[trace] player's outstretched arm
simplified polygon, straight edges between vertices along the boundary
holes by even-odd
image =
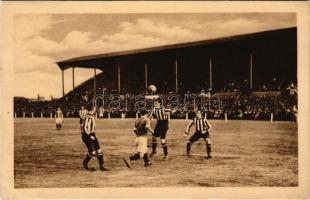
[[[167,113],[172,112],[172,109],[168,108],[165,108],[165,112]]]

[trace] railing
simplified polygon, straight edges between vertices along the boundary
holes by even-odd
[[[275,121],[297,121],[297,113],[287,113],[287,115],[282,117],[274,113],[268,113],[266,114],[262,117],[243,117],[231,116],[226,113],[222,113],[214,117],[216,115],[208,115],[207,118],[210,119],[223,120],[226,122],[230,120],[250,120],[269,121],[272,123]],[[120,119],[137,118],[141,115],[137,112],[133,112],[129,114],[122,112],[120,113],[106,112],[102,114],[98,113],[96,115],[97,120],[98,119],[114,119],[118,118]],[[20,113],[14,113],[14,118],[30,118],[53,119],[54,117],[54,113],[43,113],[43,112],[34,114],[36,113],[33,112],[29,113],[24,112]],[[169,114],[169,119],[182,119],[189,120],[193,118],[194,116],[194,112],[184,112],[186,113],[182,113],[179,115]],[[78,118],[78,115],[71,115],[69,116],[65,116],[65,118]]]

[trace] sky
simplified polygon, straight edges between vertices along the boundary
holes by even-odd
[[[61,71],[55,62],[76,57],[111,52],[149,47],[186,42],[208,39],[234,35],[291,27],[296,26],[296,15],[291,13],[245,13],[241,14],[227,13],[191,13],[182,14],[172,13],[170,14],[54,14],[28,14],[16,15],[14,19],[14,96],[21,96],[29,98],[35,98],[38,94],[50,100],[51,96],[56,97],[62,97],[62,88]],[[93,70],[75,68],[75,84],[76,86],[88,79],[93,75]],[[72,69],[65,70],[65,93],[69,92],[72,88]]]

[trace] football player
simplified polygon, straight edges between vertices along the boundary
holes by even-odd
[[[187,153],[187,157],[188,155],[190,158],[190,153],[192,144],[201,138],[203,138],[206,143],[207,155],[207,157],[205,158],[210,159],[211,157],[211,144],[209,135],[209,131],[211,128],[211,126],[207,119],[202,116],[202,114],[201,110],[197,110],[196,112],[196,116],[187,126],[185,131],[184,138],[187,138],[191,127],[194,126],[195,128],[195,132],[189,139],[186,146]]]
[[[157,152],[156,153],[157,143],[157,138],[160,138],[161,140],[161,144],[163,149],[164,155],[164,160],[167,160],[168,158],[168,147],[166,141],[166,136],[168,129],[168,117],[167,113],[172,111],[170,110],[172,109],[168,109],[161,105],[161,99],[156,99],[154,104],[155,106],[153,113],[155,114],[157,121],[152,138],[152,151],[150,155],[150,157],[153,157]]]
[[[82,126],[83,120],[87,113],[87,110],[83,107],[85,106],[81,106],[81,110],[79,112],[79,118],[80,120],[79,121],[81,129],[82,129]]]
[[[153,131],[150,125],[150,120],[148,117],[148,112],[145,110],[140,111],[140,112],[142,116],[138,119],[136,120],[134,128],[134,132],[136,135],[135,143],[136,147],[136,152],[128,158],[124,158],[123,160],[128,168],[132,168],[130,162],[134,160],[139,160],[137,159],[143,158],[144,162],[144,166],[147,167],[151,165],[152,164],[149,160],[147,150],[148,152],[147,145],[147,133],[149,132],[153,134]]]
[[[109,170],[105,167],[104,163],[104,159],[100,145],[95,133],[95,113],[96,111],[94,106],[90,104],[87,108],[88,112],[85,116],[82,123],[82,130],[81,132],[82,136],[82,140],[86,146],[87,148],[87,154],[83,162],[83,165],[84,169],[92,171],[96,170],[93,168],[89,168],[88,165],[89,161],[94,157],[97,157],[99,164],[100,170],[105,171]]]
[[[61,107],[58,107],[55,115],[56,121],[56,129],[59,130],[61,129],[63,120],[63,113],[60,108]]]

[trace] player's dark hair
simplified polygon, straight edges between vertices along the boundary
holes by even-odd
[[[203,113],[201,109],[197,109],[199,110],[196,110],[195,114],[196,113],[198,112]]]
[[[156,100],[155,98],[155,102],[161,104],[162,104],[162,102],[160,98],[157,98]]]

